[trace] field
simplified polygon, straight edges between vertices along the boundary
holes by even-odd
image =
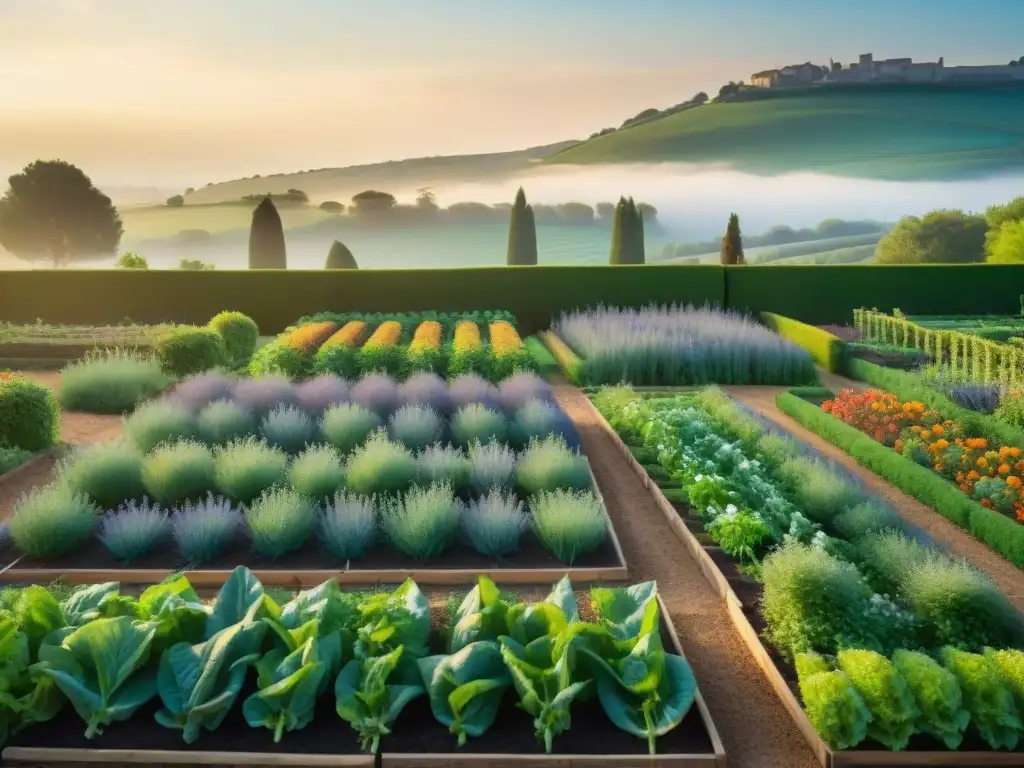
[[[465,767],[554,757],[581,767],[669,765],[694,768],[887,764],[895,751],[901,765],[1012,764],[1024,755],[1024,407],[971,410],[928,369],[899,370],[864,362],[857,351],[909,347],[967,386],[1018,382],[1024,368],[1012,345],[860,309],[849,320],[860,347],[792,317],[683,306],[567,306],[564,301],[537,338],[519,336],[521,318],[506,310],[311,313],[270,338],[241,312],[221,312],[204,326],[2,326],[10,343],[50,346],[139,342],[131,351],[91,351],[56,374],[0,373],[0,501],[0,584],[0,647],[13,651],[0,666],[0,747],[4,763],[54,764],[70,758],[152,763],[185,748],[199,764],[306,764],[341,759],[348,765]],[[1017,318],[950,315],[946,326],[1011,325]]]
[[[777,93],[760,100],[707,105],[583,142],[546,159],[550,164],[595,164],[675,162],[722,163],[757,174],[774,174],[803,170],[853,177],[908,181],[973,177],[1020,168],[1022,161],[1024,89],[1001,88],[949,89],[927,87],[819,88],[802,94]]]

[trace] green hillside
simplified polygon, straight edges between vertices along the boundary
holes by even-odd
[[[545,163],[572,164],[660,163],[665,162],[724,163],[747,172],[770,174],[799,171],[813,171],[853,177],[899,180],[933,180],[980,176],[1024,167],[1024,87],[1007,85],[950,87],[873,85],[830,87],[766,93],[759,99],[705,105],[583,142],[550,156]]]

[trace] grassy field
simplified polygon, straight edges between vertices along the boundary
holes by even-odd
[[[131,248],[151,239],[171,237],[188,230],[204,230],[214,235],[234,230],[248,230],[251,224],[252,211],[257,202],[243,202],[191,205],[175,208],[162,205],[131,206],[118,208],[124,228],[123,246]],[[278,208],[285,230],[307,226],[332,217],[315,206],[299,206],[279,205]]]
[[[1024,167],[1024,89],[1007,87],[944,89],[933,87],[896,87],[877,86],[783,94],[761,100],[708,105],[593,139],[551,155],[546,164],[587,164],[681,162],[726,163],[749,172],[771,174],[804,170],[854,177],[900,180],[952,179],[1004,172]]]

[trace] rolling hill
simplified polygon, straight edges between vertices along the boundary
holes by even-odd
[[[744,171],[765,175],[799,171],[812,171],[854,177],[893,180],[943,180],[990,175],[1024,168],[1024,89],[1016,85],[978,85],[956,87],[895,85],[839,86],[756,93],[760,98],[704,105],[582,142],[547,157],[545,164],[602,164],[678,162],[726,164]]]

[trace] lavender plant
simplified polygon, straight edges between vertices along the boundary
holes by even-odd
[[[336,448],[329,446],[312,446],[295,458],[289,470],[289,481],[294,490],[315,500],[321,500],[333,497],[343,485],[345,481],[345,473],[341,457]]]
[[[235,384],[233,392],[233,399],[244,408],[253,412],[260,418],[279,406],[295,404],[295,387],[287,377],[275,374],[254,378],[241,378]]]
[[[448,392],[453,410],[472,404],[479,404],[493,410],[499,409],[502,403],[501,396],[497,388],[475,373],[467,373],[459,376],[452,380],[448,388]]]
[[[328,374],[312,378],[296,386],[294,390],[294,397],[296,405],[315,419],[319,419],[328,408],[348,401],[349,391],[347,383],[338,376]]]
[[[73,551],[84,544],[93,535],[100,513],[100,509],[83,494],[72,492],[66,485],[56,484],[32,490],[18,499],[9,523],[9,533],[17,547],[23,552],[34,557],[55,557]]]
[[[512,484],[516,458],[514,453],[509,447],[497,442],[485,443],[475,442],[469,447],[470,475],[470,484],[475,493],[481,494],[496,488],[509,488]]]
[[[197,435],[206,443],[215,446],[225,445],[230,442],[253,434],[257,428],[257,423],[253,413],[238,403],[226,399],[215,401],[202,408],[197,419]]]
[[[550,401],[553,397],[550,385],[535,373],[522,371],[514,374],[503,380],[499,385],[499,393],[502,405],[507,412],[514,412],[533,400]]]
[[[103,509],[112,509],[126,500],[142,498],[145,491],[142,476],[143,455],[134,447],[122,441],[112,441],[78,448],[58,464],[57,473],[72,492],[85,494]]]
[[[126,439],[142,453],[149,453],[159,445],[194,437],[196,430],[195,418],[189,410],[166,400],[158,400],[144,404],[123,420],[123,432]]]
[[[225,551],[242,529],[244,520],[241,510],[233,505],[228,499],[217,497],[209,494],[205,500],[185,505],[177,509],[171,517],[172,535],[185,563],[193,565],[201,565],[209,562],[222,552]]]
[[[254,437],[231,442],[215,451],[215,483],[220,493],[237,503],[248,504],[273,486],[284,485],[287,474],[288,458],[284,452]]]
[[[500,557],[512,554],[518,550],[521,537],[529,525],[530,519],[526,513],[523,504],[513,495],[496,487],[482,497],[470,503],[463,514],[461,521],[461,530],[468,541],[478,552],[490,557]]]
[[[439,482],[449,482],[457,496],[469,488],[471,469],[471,464],[465,453],[458,448],[448,445],[434,444],[421,451],[417,457],[417,469],[418,481],[423,484],[428,485]]]
[[[344,454],[348,454],[364,443],[383,423],[381,417],[371,410],[355,403],[333,405],[325,412],[320,422],[320,432],[324,439]]]
[[[149,496],[166,507],[203,497],[214,488],[215,462],[212,452],[203,444],[193,441],[182,441],[160,446],[144,459],[142,473],[143,483]]]
[[[279,448],[289,454],[296,454],[303,450],[315,438],[317,431],[316,424],[305,412],[294,406],[279,406],[270,411],[260,424],[260,432],[270,445]]]
[[[443,379],[435,373],[427,372],[421,372],[412,374],[399,388],[399,401],[407,405],[425,405],[441,414],[446,414],[451,410],[452,400],[448,388]]]
[[[140,502],[132,501],[103,516],[100,522],[99,538],[115,559],[125,563],[130,563],[149,553],[167,537],[171,529],[168,513],[156,504],[151,504],[147,499]]]
[[[530,500],[530,508],[534,531],[541,542],[555,557],[570,566],[578,559],[596,550],[606,539],[608,532],[606,515],[600,500],[591,493],[562,489],[538,493]]]
[[[167,396],[168,400],[193,412],[197,412],[214,401],[227,399],[231,398],[234,387],[234,381],[220,372],[209,371],[188,377],[180,381]]]
[[[248,507],[244,514],[255,553],[275,560],[299,548],[307,541],[316,527],[317,520],[316,507],[312,500],[290,489],[274,488],[267,491]]]
[[[392,438],[414,451],[419,451],[436,442],[440,439],[444,425],[440,415],[432,407],[418,404],[403,405],[391,415],[388,425],[388,430]]]
[[[398,405],[399,399],[398,387],[390,376],[382,373],[371,373],[362,377],[350,390],[350,398],[352,402],[376,413],[382,417],[388,417]]]
[[[360,557],[372,547],[377,537],[378,513],[373,500],[368,497],[349,494],[345,492],[337,492],[333,498],[322,506],[319,515],[319,539],[322,546],[334,556],[344,561]]]
[[[455,413],[450,423],[450,431],[456,442],[465,447],[475,442],[486,443],[494,441],[500,442],[504,441],[507,435],[507,424],[503,415],[498,411],[490,409],[481,404],[471,404],[459,408]]]
[[[586,458],[580,454],[570,451],[564,440],[558,436],[550,436],[540,440],[534,440],[518,459],[515,472],[517,486],[525,497],[544,491],[552,491],[557,489],[588,490],[592,485],[589,468]]]

